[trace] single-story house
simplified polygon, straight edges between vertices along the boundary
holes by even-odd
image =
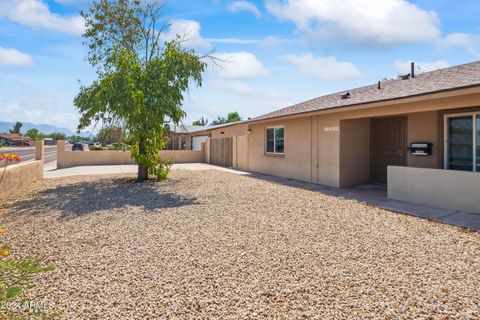
[[[180,124],[170,126],[168,133],[167,150],[188,150],[201,151],[201,144],[206,141],[206,139],[209,135],[206,130],[208,128],[204,126],[193,126]]]
[[[9,138],[2,135],[0,135],[0,146],[4,145],[11,146],[12,144],[12,139]]]
[[[237,143],[236,151],[242,159],[239,169],[268,174],[337,187],[349,187],[375,183],[388,184],[389,194],[407,194],[411,197],[425,197],[425,203],[434,202],[443,191],[448,198],[455,197],[469,201],[480,210],[480,134],[480,62],[476,62],[415,75],[414,64],[410,73],[399,78],[323,96],[263,115],[244,122],[212,130],[211,137],[220,137],[228,131],[247,134],[241,145]],[[420,189],[424,191],[419,195],[411,195]],[[435,200],[427,201],[428,196]],[[471,195],[465,199],[464,194]],[[437,193],[436,197],[430,193]]]
[[[19,133],[7,133],[3,134],[0,134],[0,144],[2,144],[2,139],[6,141],[8,140],[10,141],[10,145],[23,146],[30,146],[34,144],[34,140]]]
[[[202,143],[206,142],[208,137],[215,138],[226,138],[235,136],[246,135],[248,128],[248,120],[244,121],[240,121],[236,122],[211,126],[198,126],[178,124],[177,126],[173,125],[169,128],[167,135],[168,135],[167,150],[189,150],[200,151]]]

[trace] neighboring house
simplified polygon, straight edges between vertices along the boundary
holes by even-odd
[[[34,140],[21,134],[13,133],[14,134],[8,133],[4,133],[6,134],[0,134],[0,139],[10,140],[11,145],[24,146],[28,146],[32,145],[33,141]]]
[[[472,194],[471,186],[480,186],[480,150],[480,61],[416,75],[412,73],[399,78],[320,97],[260,116],[251,120],[211,130],[212,138],[226,135],[228,131],[248,132],[244,149],[236,149],[244,158],[238,168],[245,170],[268,174],[337,187],[348,187],[374,183],[388,184],[389,192],[403,195],[416,192],[425,181],[430,179],[432,185],[424,186],[417,202],[433,203],[440,197],[464,199],[463,203],[474,201],[479,211],[478,194],[474,199],[462,196]],[[413,169],[408,167],[442,169],[438,170]],[[438,193],[436,198],[432,193]]]
[[[0,146],[4,145],[11,146],[12,144],[12,140],[9,138],[2,135],[0,135]]]
[[[207,127],[199,126],[192,126],[180,124],[171,126],[168,135],[167,150],[190,150],[201,151],[201,143],[205,142],[209,135],[206,131]]]

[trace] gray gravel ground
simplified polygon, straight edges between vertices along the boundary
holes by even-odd
[[[174,171],[166,182],[132,183],[132,176],[79,177],[44,181],[34,186],[16,201],[4,203],[0,211],[0,224],[7,228],[9,240],[17,252],[28,252],[43,256],[46,261],[57,266],[57,270],[41,277],[37,290],[69,319],[348,319],[480,319],[480,235],[454,227],[403,215],[310,191],[218,171]]]

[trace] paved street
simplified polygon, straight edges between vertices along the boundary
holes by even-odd
[[[35,159],[35,147],[5,147],[0,149],[0,153],[13,153],[19,155],[21,159],[21,162],[31,161]],[[57,146],[45,146],[45,157],[44,162],[46,163],[56,161]],[[4,162],[0,163],[0,167],[4,167]]]

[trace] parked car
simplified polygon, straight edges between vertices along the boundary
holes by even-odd
[[[101,147],[102,145],[101,143],[97,141],[98,142],[89,142],[88,145],[90,147]]]
[[[76,142],[72,145],[72,151],[84,151],[84,145],[82,143]]]

